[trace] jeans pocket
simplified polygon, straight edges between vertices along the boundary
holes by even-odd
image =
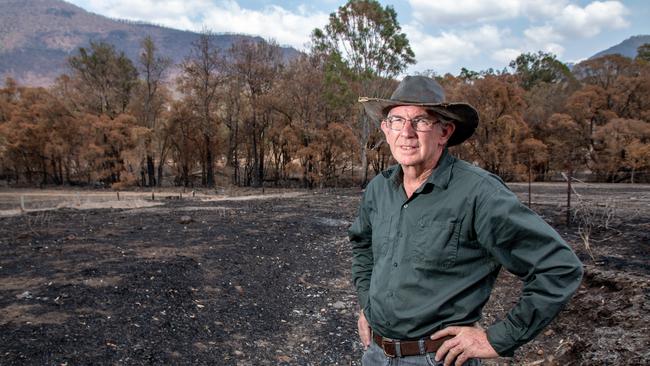
[[[426,355],[425,353],[425,358],[429,366],[439,366],[443,365],[443,362],[436,362],[435,359],[435,353],[427,353]]]
[[[428,353],[425,355],[426,359],[429,366],[443,366],[444,364],[444,359],[439,362],[435,362],[435,353]],[[481,366],[482,362],[477,358],[472,358],[467,361],[462,365],[464,366]]]
[[[390,359],[386,356],[384,354],[383,350],[372,341],[370,345],[366,350],[363,355],[361,359],[361,366],[385,366],[389,365]]]

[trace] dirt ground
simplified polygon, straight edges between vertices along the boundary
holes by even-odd
[[[14,213],[16,192],[4,193],[14,201],[0,204],[6,215],[0,215],[0,365],[359,365],[362,350],[356,335],[356,298],[350,282],[350,247],[345,234],[354,217],[362,193],[358,189],[321,191],[244,192],[252,197],[157,197],[159,206],[110,208],[63,206],[57,209]],[[575,187],[583,198],[615,212],[606,229],[596,229],[592,234],[591,259],[574,226],[566,227],[563,203],[565,189],[562,185],[538,184],[533,191],[533,207],[566,238],[586,265],[586,277],[578,293],[560,316],[536,340],[520,349],[514,358],[485,361],[489,365],[650,365],[650,187],[637,185],[586,185]],[[520,295],[519,279],[503,272],[483,315],[485,326],[504,316]],[[527,186],[513,183],[510,187],[527,202]]]

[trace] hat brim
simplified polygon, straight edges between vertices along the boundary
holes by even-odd
[[[451,120],[455,125],[455,130],[448,142],[447,146],[452,146],[460,144],[472,136],[475,130],[478,125],[479,119],[478,113],[475,108],[468,104],[464,103],[415,103],[385,99],[360,97],[359,101],[363,106],[368,116],[375,122],[380,123],[385,117],[391,108],[399,106],[418,106],[439,114]]]

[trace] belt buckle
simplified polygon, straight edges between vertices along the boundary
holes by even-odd
[[[387,339],[382,337],[382,343],[381,347],[384,352],[384,355],[391,358],[400,357],[402,357],[401,350],[400,341],[398,340]],[[395,353],[393,354],[388,353],[386,349],[386,345],[393,345]]]

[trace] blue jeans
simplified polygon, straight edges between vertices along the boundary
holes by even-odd
[[[383,350],[372,340],[370,345],[363,355],[361,361],[363,366],[442,366],[444,361],[436,362],[435,359],[435,353],[429,353],[424,355],[420,355],[403,357],[398,357],[392,358],[385,355]],[[480,359],[471,359],[464,363],[464,366],[480,366],[481,364]]]

